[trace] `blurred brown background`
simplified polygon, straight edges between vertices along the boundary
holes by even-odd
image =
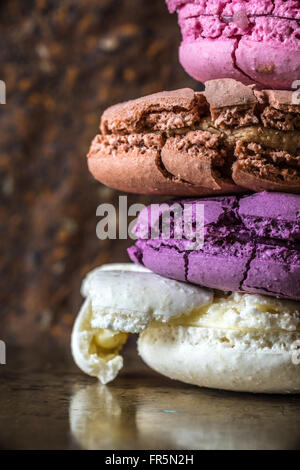
[[[101,185],[88,174],[85,158],[89,144],[97,131],[102,111],[110,104],[163,90],[196,85],[180,67],[177,57],[180,35],[175,15],[170,15],[163,0],[2,0],[0,4],[1,39],[0,60],[0,79],[7,83],[7,105],[0,105],[0,144],[1,206],[0,210],[1,240],[0,338],[10,344],[28,344],[51,338],[57,343],[69,346],[68,336],[81,301],[79,290],[82,277],[92,268],[103,263],[128,260],[126,250],[132,241],[99,241],[96,236],[96,207],[103,202],[117,201],[118,193]],[[129,202],[149,202],[149,198],[131,195]]]

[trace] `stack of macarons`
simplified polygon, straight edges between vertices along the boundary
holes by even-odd
[[[128,251],[132,263],[102,266],[89,273],[83,283],[82,292],[85,300],[75,323],[72,336],[72,350],[75,361],[83,371],[106,384],[116,377],[123,364],[120,352],[130,333],[138,333],[138,353],[150,367],[171,378],[195,385],[237,391],[269,393],[300,393],[299,347],[300,343],[300,106],[288,80],[300,78],[299,1],[216,0],[209,2],[201,0],[168,0],[169,11],[177,10],[183,35],[179,58],[185,69],[198,80],[206,80],[204,93],[186,89],[160,93],[113,106],[104,112],[101,121],[101,133],[94,138],[88,156],[88,166],[95,178],[108,186],[126,192],[170,196],[170,200],[161,204],[153,204],[140,212],[134,230],[137,241]]]

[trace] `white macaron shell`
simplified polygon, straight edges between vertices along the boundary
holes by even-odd
[[[89,294],[89,284],[92,278],[97,275],[98,272],[105,271],[122,271],[145,272],[151,272],[150,270],[142,266],[132,263],[111,263],[109,264],[105,264],[99,267],[94,268],[93,270],[88,273],[82,283],[81,288],[81,293],[83,297],[87,297]]]
[[[97,329],[101,328],[124,332],[137,333],[142,331],[154,320],[164,322],[212,302],[213,298],[213,292],[209,290],[172,280],[163,278],[142,267],[132,264],[113,264],[101,266],[89,273],[82,284],[82,292],[86,299],[83,304],[74,325],[71,344],[73,357],[79,368],[89,375],[97,377],[104,384],[114,380],[123,365],[123,358],[118,354],[109,361],[92,352],[90,347]]]
[[[119,355],[108,361],[100,357],[95,353],[90,353],[90,347],[95,333],[90,325],[92,311],[91,310],[90,300],[86,299],[81,308],[74,325],[72,334],[71,343],[72,354],[75,362],[80,369],[88,375],[96,377],[104,384],[114,380],[120,370],[123,366],[123,358]]]
[[[116,271],[97,271],[89,280],[84,290],[91,302],[93,316],[90,325],[94,328],[105,328],[123,332],[138,333],[142,331],[154,320],[162,322],[167,322],[172,318],[187,314],[193,310],[213,302],[213,292],[207,289],[168,279],[150,272]]]

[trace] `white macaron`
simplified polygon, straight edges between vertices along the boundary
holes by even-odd
[[[233,293],[228,295],[197,286],[164,278],[132,264],[106,265],[91,272],[83,283],[82,292],[86,299],[75,323],[72,338],[72,351],[76,363],[87,374],[98,377],[103,384],[114,379],[123,365],[123,359],[119,353],[129,333],[139,333],[138,350],[144,361],[155,370],[171,378],[195,385],[237,391],[264,393],[300,393],[300,303],[258,295]]]

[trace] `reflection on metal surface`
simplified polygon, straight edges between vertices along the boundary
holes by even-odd
[[[82,448],[91,449],[255,449],[293,449],[299,447],[300,431],[299,401],[297,397],[271,396],[240,394],[201,389],[170,382],[159,383],[158,379],[142,378],[139,384],[122,379],[112,386],[108,387],[97,384],[90,385],[80,390],[73,396],[70,406],[70,422],[72,435]]]
[[[179,389],[164,397],[162,405],[173,408],[177,407],[177,415],[169,414],[162,414],[160,410],[153,409],[151,404],[146,403],[138,409],[136,420],[140,435],[145,439],[149,439],[154,435],[164,437],[174,448],[195,449],[263,449],[294,448],[299,440],[299,415],[295,416],[292,403],[287,404],[283,397],[257,397],[246,395],[234,395],[221,392],[215,392],[203,390],[183,393]]]
[[[117,399],[110,393],[109,388],[99,383],[96,383],[78,391],[72,398],[70,405],[70,425],[72,434],[83,448],[90,450],[119,448],[117,449],[126,449],[128,444],[134,440],[136,434],[135,425],[135,415],[130,408],[126,410],[126,407],[122,409]]]

